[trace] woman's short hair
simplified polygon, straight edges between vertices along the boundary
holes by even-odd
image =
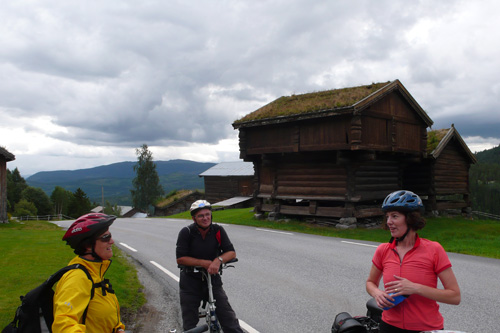
[[[421,215],[419,211],[415,211],[407,212],[396,210],[391,210],[393,211],[397,211],[405,216],[406,223],[409,228],[415,231],[417,231],[424,228],[426,224],[426,222],[425,218]],[[388,229],[387,224],[387,215],[384,215],[384,219],[383,226],[384,229]],[[389,213],[390,211],[386,212]]]

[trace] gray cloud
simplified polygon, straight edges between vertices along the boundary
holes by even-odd
[[[181,147],[196,144],[215,144],[235,135],[231,122],[281,96],[398,79],[402,82],[435,122],[435,127],[447,127],[454,122],[462,136],[500,137],[496,129],[500,120],[498,109],[500,48],[492,32],[499,28],[495,15],[500,6],[492,0],[480,3],[456,1],[442,3],[423,1],[333,1],[316,3],[308,1],[265,1],[209,2],[201,1],[181,1],[115,2],[89,1],[79,3],[55,1],[36,2],[20,1],[3,3],[0,13],[0,74],[10,79],[0,81],[0,114],[29,119],[45,116],[60,130],[45,131],[45,137],[79,146],[137,147],[142,144]],[[35,124],[24,124],[25,133],[44,130]]]

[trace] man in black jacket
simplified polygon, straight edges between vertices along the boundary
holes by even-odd
[[[204,200],[198,200],[191,205],[190,211],[194,223],[182,229],[179,233],[176,246],[176,252],[177,264],[185,266],[200,266],[206,269],[208,273],[212,275],[213,294],[216,301],[216,313],[224,333],[243,333],[235,314],[230,304],[227,296],[222,286],[222,281],[218,272],[222,264],[236,258],[236,253],[228,236],[223,227],[212,223],[211,204]],[[202,274],[183,269],[180,274],[180,299],[183,323],[183,329],[187,330],[196,327],[199,320],[198,311],[201,301],[207,298],[206,291],[206,282],[202,280]]]

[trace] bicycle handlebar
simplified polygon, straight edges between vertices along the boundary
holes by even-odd
[[[196,271],[196,270],[201,271],[206,271],[206,269],[202,266],[188,266],[180,264],[178,264],[178,268],[183,269],[191,270]],[[220,265],[219,272],[222,272],[222,270],[227,268],[230,267],[235,267],[231,265],[228,265],[232,263],[238,262],[238,258],[235,258],[231,260]]]

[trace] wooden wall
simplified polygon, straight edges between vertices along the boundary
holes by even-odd
[[[351,201],[358,202],[362,202],[374,200],[383,200],[388,194],[401,188],[401,166],[399,162],[392,159],[388,160],[379,159],[374,161],[364,163],[360,163],[354,166],[353,178],[351,182],[352,190]]]
[[[268,162],[259,168],[259,178],[260,182],[259,193],[259,197],[286,199],[301,198],[324,200],[345,200],[347,191],[347,176],[345,167],[330,162],[320,163],[322,162],[294,161],[296,162],[276,160],[272,163]]]
[[[436,195],[464,194],[469,193],[469,162],[464,154],[459,144],[456,140],[451,140],[436,160],[433,167],[433,183],[432,185]]]
[[[257,196],[261,201],[256,210],[268,212],[274,211],[286,214],[341,217],[362,217],[373,216],[382,214],[378,203],[374,205],[373,202],[380,202],[391,192],[401,188],[401,178],[402,173],[400,163],[389,155],[380,159],[366,160],[367,156],[361,152],[346,152],[342,154],[313,154],[286,156],[278,155],[270,156],[257,166],[259,190]],[[366,206],[360,209],[359,205]]]
[[[426,124],[397,92],[393,92],[367,108],[358,112],[343,112],[325,117],[314,117],[281,123],[242,128],[240,128],[240,157],[247,161],[252,160],[251,155],[282,153],[327,151],[346,150],[371,150],[410,153],[421,155],[425,154],[426,144]]]
[[[206,200],[213,204],[214,203],[238,196],[253,196],[253,176],[229,176],[225,177],[215,176],[204,176],[205,192]]]
[[[0,223],[6,222],[8,221],[7,210],[7,172],[6,163],[7,163],[4,157],[0,155]]]

